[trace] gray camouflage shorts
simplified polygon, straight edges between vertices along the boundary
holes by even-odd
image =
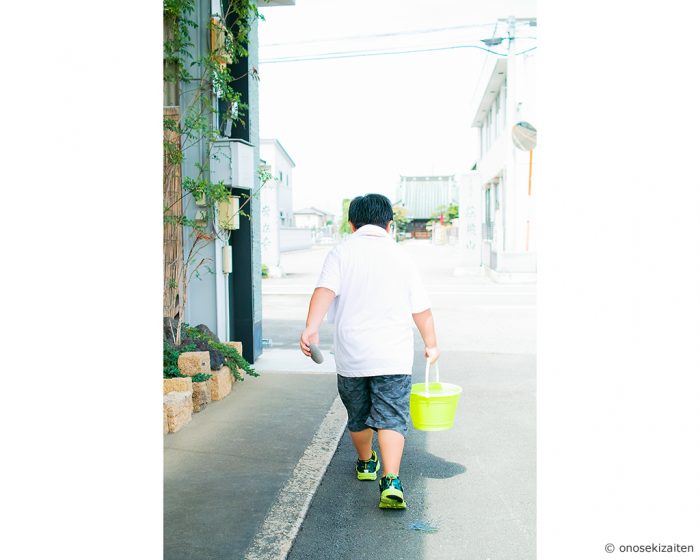
[[[348,429],[352,432],[356,432],[371,428],[375,430],[388,429],[398,432],[405,436],[408,430],[410,393],[412,384],[410,375],[387,375],[364,377],[345,377],[337,374],[337,384],[340,397],[348,412]]]

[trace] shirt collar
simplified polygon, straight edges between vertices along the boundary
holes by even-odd
[[[385,229],[375,225],[368,224],[361,227],[354,232],[353,236],[365,236],[384,237],[388,237],[388,234]]]

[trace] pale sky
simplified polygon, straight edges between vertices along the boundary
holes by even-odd
[[[509,17],[537,17],[535,0],[381,0],[297,0],[297,6],[261,8],[266,20],[259,23],[260,53],[260,133],[263,138],[278,138],[297,165],[293,173],[295,209],[311,206],[340,215],[342,199],[370,192],[382,193],[394,200],[400,175],[454,174],[467,171],[478,157],[475,131],[471,127],[476,101],[474,91],[487,58],[491,64],[498,57],[477,49],[468,48],[418,53],[267,64],[263,61],[290,56],[390,48],[398,50],[466,44],[484,46],[479,39],[505,35],[505,24],[496,25],[497,19]],[[519,28],[518,35],[535,36],[537,29]],[[536,41],[524,38],[519,46],[535,46]],[[404,32],[437,29],[441,31],[417,33]],[[505,53],[505,44],[491,49]]]

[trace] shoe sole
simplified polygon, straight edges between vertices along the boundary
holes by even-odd
[[[377,474],[376,472],[374,473],[357,473],[357,479],[360,480],[364,480],[375,481],[377,478]]]
[[[379,508],[384,509],[406,509],[406,503],[404,500],[400,500],[390,498],[386,498],[382,497],[379,503]]]
[[[368,473],[360,472],[356,471],[358,481],[359,480],[364,480],[375,481],[377,478],[377,474],[382,466],[378,460],[377,464],[376,471],[372,473]]]

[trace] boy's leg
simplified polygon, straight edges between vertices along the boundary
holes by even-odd
[[[358,458],[365,461],[370,459],[372,455],[372,447],[371,449],[373,431],[370,427],[364,430],[356,432],[350,431],[350,435],[357,452]]]
[[[371,447],[373,431],[365,422],[370,412],[371,401],[370,399],[369,382],[368,378],[351,378],[338,375],[337,378],[339,395],[348,413],[348,430],[360,460],[367,460],[371,458],[372,451]]]
[[[383,463],[383,474],[391,473],[398,476],[403,452],[405,439],[403,435],[396,431],[388,429],[380,429],[378,432],[378,440],[381,456]]]
[[[407,375],[384,375],[370,378],[370,390],[372,397],[372,406],[368,424],[378,430],[378,439],[383,466],[383,472],[398,475],[404,448],[405,435],[408,429],[409,415],[409,405],[411,386],[411,377]]]

